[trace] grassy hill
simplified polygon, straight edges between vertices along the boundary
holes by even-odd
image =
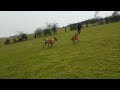
[[[115,79],[120,78],[120,23],[111,23],[113,24],[108,24],[97,26],[90,27],[86,28],[83,28],[79,37],[80,42],[76,42],[75,46],[74,44],[73,46],[71,39],[70,41],[71,36],[77,31],[72,31],[68,30],[65,33],[62,29],[55,35],[53,35],[35,39],[30,39],[26,41],[18,43],[7,45],[1,45],[0,48],[0,77],[1,79],[5,78],[10,79],[40,79]],[[47,47],[43,48],[43,38],[51,38],[55,36],[58,40],[51,49]]]

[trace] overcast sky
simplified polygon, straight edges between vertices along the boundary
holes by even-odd
[[[25,33],[32,33],[34,32],[36,28],[41,27],[45,27],[45,26],[47,22],[50,23],[56,22],[61,28],[61,26],[65,26],[69,24],[74,23],[80,22],[85,20],[90,19],[94,17],[95,11],[0,11],[0,37],[6,37],[17,34],[17,33],[21,31]],[[98,15],[98,16],[105,17],[111,15],[113,11],[101,11]]]

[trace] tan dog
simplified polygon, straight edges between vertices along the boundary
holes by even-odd
[[[78,39],[78,35],[77,33],[73,36],[72,36],[71,40],[73,41],[73,45],[77,39],[78,42],[79,40]]]
[[[48,44],[48,48],[50,43],[52,47],[55,41],[57,41],[57,38],[54,37],[54,39],[42,39],[46,41],[45,42],[43,46],[43,49],[45,45]]]

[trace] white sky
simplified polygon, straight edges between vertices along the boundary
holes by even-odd
[[[69,24],[74,23],[80,22],[85,20],[93,18],[94,16],[95,11],[0,11],[0,37],[6,37],[17,34],[20,30],[21,31],[25,33],[32,33],[34,32],[36,28],[41,27],[45,27],[45,26],[47,22],[50,23],[54,22],[58,23],[59,26],[62,27],[60,26],[65,26]],[[98,15],[98,16],[105,17],[111,15],[113,11],[101,11]]]

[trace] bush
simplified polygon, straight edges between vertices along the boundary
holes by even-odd
[[[14,37],[13,42],[14,43],[18,42],[17,41]]]
[[[10,40],[9,39],[5,39],[7,40],[4,42],[5,45],[10,44]]]
[[[19,42],[23,41],[22,38],[23,37],[18,36],[18,38],[17,42]]]
[[[21,39],[20,37],[20,39],[25,40],[29,39],[28,38],[26,34],[24,33],[20,34]]]
[[[43,33],[46,37],[46,35],[51,35],[52,34],[50,29],[45,29],[43,32]]]

